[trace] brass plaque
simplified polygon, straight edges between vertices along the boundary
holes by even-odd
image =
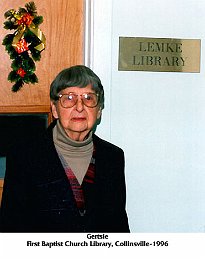
[[[201,43],[201,39],[184,39],[162,38],[154,38],[132,37],[119,37],[119,58],[118,69],[121,71],[147,71],[170,72],[200,72],[200,63]]]

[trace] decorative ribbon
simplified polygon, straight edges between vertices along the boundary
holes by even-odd
[[[33,48],[37,49],[35,50],[41,51],[45,49],[45,44],[46,40],[45,36],[41,30],[33,23],[31,22],[33,18],[33,17],[30,16],[30,22],[29,20],[27,21],[30,25],[27,26],[26,23],[22,22],[18,27],[16,34],[13,39],[12,46],[16,49],[18,45],[17,45],[19,41],[23,38],[24,33],[27,27],[28,27],[29,30],[39,39],[41,43]],[[28,13],[21,15],[20,15],[13,11],[15,10],[11,10],[12,13],[15,18],[19,22],[23,19],[25,15],[29,15]]]
[[[42,42],[39,45],[35,46],[35,50],[36,49],[39,51],[41,51],[45,49],[45,44],[46,40],[45,36],[41,30],[32,23],[29,29],[30,29],[30,31]]]

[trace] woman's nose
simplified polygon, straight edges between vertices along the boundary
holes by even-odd
[[[80,96],[78,96],[78,99],[76,105],[76,109],[78,112],[82,112],[84,108],[84,105],[82,100]]]

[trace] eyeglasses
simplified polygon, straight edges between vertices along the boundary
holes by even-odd
[[[90,108],[93,108],[97,106],[98,104],[99,99],[99,95],[94,93],[84,93],[80,95],[73,93],[70,93],[66,94],[59,94],[58,97],[62,106],[62,107],[66,108],[70,108],[74,106],[77,102],[78,100],[78,96],[80,96],[82,101],[84,105]]]

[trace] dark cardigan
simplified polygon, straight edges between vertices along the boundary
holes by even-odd
[[[45,134],[40,134],[32,138],[28,139],[13,147],[7,158],[7,166],[4,185],[1,208],[1,232],[129,232],[128,220],[125,208],[126,193],[125,189],[124,168],[124,154],[122,150],[114,145],[105,141],[93,134],[93,139],[96,150],[96,159],[95,182],[92,186],[88,188],[84,186],[86,202],[86,212],[83,217],[79,214],[70,185],[53,143],[52,130],[55,124],[55,122],[50,125]]]

